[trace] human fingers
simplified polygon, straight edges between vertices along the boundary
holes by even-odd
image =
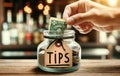
[[[63,17],[66,21],[67,19],[67,18],[78,13],[83,13],[87,11],[89,7],[88,4],[90,3],[87,3],[91,1],[89,0],[80,0],[78,1],[77,1],[66,6],[63,13]]]
[[[80,33],[85,34],[89,33],[93,28],[93,24],[89,22],[85,22],[79,25],[74,25],[73,27],[80,32]]]
[[[77,25],[81,24],[85,22],[91,22],[95,16],[96,14],[95,13],[95,9],[91,9],[91,10],[85,13],[79,13],[69,17],[66,22],[70,25]]]
[[[75,2],[66,6],[63,13],[63,19],[67,20],[67,18],[74,14],[76,14],[76,13],[78,9],[78,2],[79,1]]]

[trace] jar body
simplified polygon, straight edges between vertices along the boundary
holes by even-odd
[[[46,50],[49,46],[53,46],[54,47],[53,45],[56,40],[61,40],[61,38],[59,37],[51,38],[51,36],[49,36],[46,38],[45,38],[43,42],[38,45],[37,51],[37,55],[38,67],[44,71],[51,72],[59,72],[57,73],[62,72],[69,72],[73,71],[78,70],[80,66],[81,54],[81,49],[80,45],[76,42],[74,41],[74,37],[69,35],[68,37],[66,34],[66,37],[62,37],[62,43],[63,41],[62,45],[63,43],[62,48],[63,46],[66,50],[67,48],[65,47],[67,47],[73,52],[69,52],[72,53],[70,57],[67,57],[68,53],[64,54],[60,53],[57,54],[57,51],[54,52],[54,56],[53,53],[50,52],[50,54],[48,56],[52,58],[49,60],[48,60],[45,55],[46,55]],[[57,64],[57,62],[59,63],[63,61],[65,62],[70,61],[72,62],[71,66],[67,67],[65,65],[63,66]],[[58,65],[56,66],[49,67],[45,66],[46,62],[46,60],[50,62],[52,61],[49,61],[51,60],[56,64]],[[66,32],[72,31],[70,30]],[[62,61],[63,56],[64,58]],[[55,50],[58,48],[54,49]],[[55,57],[52,57],[53,56]]]

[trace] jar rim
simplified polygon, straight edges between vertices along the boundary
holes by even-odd
[[[49,38],[47,37],[58,38],[73,38],[75,33],[75,31],[73,30],[66,30],[65,29],[64,34],[60,35],[62,34],[51,34],[50,35],[49,30],[44,30],[44,37]]]

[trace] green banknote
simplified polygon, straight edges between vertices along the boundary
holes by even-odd
[[[49,24],[49,28],[48,29],[50,34],[54,34],[61,35],[63,34],[65,29],[66,29],[67,25],[65,21],[65,20],[52,17],[51,16]]]

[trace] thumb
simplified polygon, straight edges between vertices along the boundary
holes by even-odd
[[[94,13],[91,11],[87,11],[89,12],[75,14],[71,16],[69,18],[68,17],[66,22],[70,25],[76,25],[86,22],[91,22],[91,20],[94,16]]]

